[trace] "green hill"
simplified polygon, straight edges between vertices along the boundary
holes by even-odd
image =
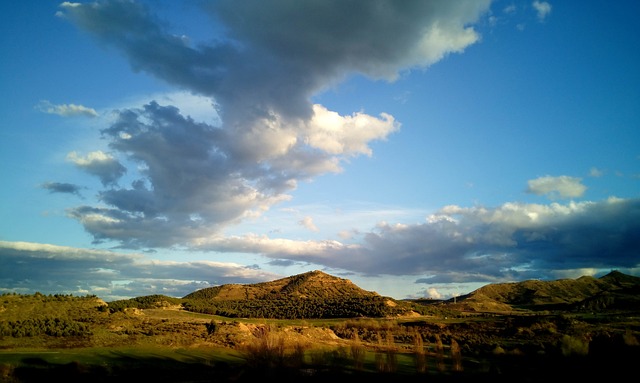
[[[296,319],[332,318],[375,317],[384,317],[404,315],[411,311],[410,305],[360,288],[348,280],[329,275],[320,271],[313,271],[269,282],[253,284],[228,284],[196,291],[183,297],[183,306],[188,311],[232,317]]]
[[[568,311],[585,310],[595,310],[619,308],[640,308],[640,302],[638,293],[640,289],[640,278],[624,274],[617,271],[612,272],[600,278],[585,276],[574,279],[562,279],[551,281],[529,280],[520,282],[489,284],[455,300],[457,308],[472,311],[551,310],[564,310]]]

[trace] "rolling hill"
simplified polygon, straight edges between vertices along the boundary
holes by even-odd
[[[640,309],[640,278],[624,274],[617,271],[613,271],[599,279],[589,276],[583,276],[576,279],[562,279],[551,281],[530,280],[519,282],[490,284],[482,287],[466,295],[449,300],[446,303],[461,310],[476,311],[553,310],[563,310],[567,311],[586,310],[597,311],[607,309]]]
[[[183,297],[185,299],[210,299],[215,301],[251,299],[265,300],[286,298],[299,299],[326,299],[349,298],[362,298],[381,297],[378,293],[364,290],[357,286],[349,280],[333,276],[316,270],[268,282],[253,284],[227,284],[198,290]]]
[[[308,318],[366,317],[398,317],[447,311],[472,313],[477,312],[508,313],[532,311],[589,311],[598,312],[606,310],[640,310],[640,278],[614,271],[602,277],[583,276],[575,279],[561,279],[549,281],[531,280],[519,282],[488,284],[468,294],[444,301],[419,299],[398,300],[383,296],[374,291],[364,290],[349,280],[330,275],[316,270],[268,282],[252,284],[227,284],[195,291],[181,298],[173,298],[156,295],[109,303],[110,308],[144,308],[180,305],[188,311],[232,317],[293,319]]]
[[[243,382],[278,376],[280,381],[315,382],[347,378],[353,381],[396,381],[419,378],[434,381],[512,381],[535,382],[554,377],[568,380],[621,379],[635,373],[635,363],[640,355],[640,326],[637,319],[640,312],[640,278],[614,271],[600,278],[586,276],[574,279],[490,284],[450,301],[423,300],[399,301],[361,288],[349,281],[317,270],[269,282],[242,285],[230,284],[195,291],[182,298],[154,295],[106,303],[94,296],[3,294],[0,305],[0,381],[29,382],[61,379],[67,381],[196,381]]]
[[[231,317],[292,319],[313,318],[389,317],[406,315],[412,312],[410,305],[363,289],[346,279],[335,277],[320,271],[313,271],[273,281],[254,284],[229,284],[198,290],[183,297],[183,306],[187,311]]]

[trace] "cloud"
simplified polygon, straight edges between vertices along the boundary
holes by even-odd
[[[68,183],[50,182],[45,182],[40,186],[44,189],[48,190],[52,193],[64,193],[73,194],[81,196],[80,190],[84,188],[80,186]]]
[[[103,206],[81,206],[70,209],[70,215],[79,220],[97,241],[113,240],[130,247],[188,245],[217,236],[223,228],[260,215],[276,204],[291,198],[289,194],[299,183],[323,174],[343,171],[341,164],[352,156],[372,156],[371,142],[385,139],[401,127],[390,114],[381,113],[377,118],[362,111],[343,116],[311,101],[312,96],[355,74],[393,82],[403,71],[426,68],[452,53],[458,53],[481,39],[471,25],[489,8],[490,0],[457,2],[404,1],[401,6],[393,1],[355,3],[340,1],[302,3],[285,1],[220,1],[200,3],[214,24],[223,24],[225,33],[195,46],[173,32],[145,6],[131,1],[106,1],[83,4],[63,3],[59,15],[95,37],[100,43],[123,52],[136,71],[143,71],[181,88],[209,98],[216,106],[215,121],[195,121],[175,106],[151,102],[140,108],[126,108],[116,111],[116,121],[101,132],[114,153],[137,165],[139,169],[126,168],[114,158],[97,152],[92,158],[70,155],[76,165],[99,177],[107,189],[99,194]],[[116,187],[116,182],[126,171],[135,179],[130,186]]]
[[[547,17],[550,13],[552,9],[552,7],[548,2],[544,1],[533,1],[532,5],[536,11],[538,20],[541,22],[545,21]]]
[[[299,222],[301,225],[310,230],[315,232],[319,231],[318,227],[315,225],[312,218],[307,216],[308,217],[305,217],[301,220]]]
[[[269,237],[265,235],[217,236],[192,244],[192,250],[258,254],[268,257],[273,265],[313,264],[334,270],[345,270],[367,276],[416,276],[415,283],[429,285],[428,296],[437,297],[442,284],[496,283],[530,279],[574,278],[613,269],[634,271],[640,267],[637,255],[640,249],[640,199],[623,199],[611,198],[606,201],[543,205],[539,204],[507,203],[494,208],[447,206],[437,211],[424,222],[410,225],[381,222],[371,231],[364,233],[365,239],[361,244],[348,244],[333,240],[303,241]],[[82,249],[34,243],[0,241],[0,289],[19,292],[90,293],[104,297],[129,297],[161,293],[173,296],[183,296],[196,289],[227,283],[254,283],[276,279],[280,276],[237,264],[204,261],[174,262],[154,260],[139,254],[127,254],[103,250]]]
[[[391,133],[399,129],[399,124],[397,124],[392,116],[385,113],[381,114],[380,119],[361,113],[355,113],[351,116],[341,116],[337,113],[328,110],[320,105],[313,105],[314,113],[308,127],[308,132],[306,140],[309,145],[331,154],[342,154],[353,155],[362,154],[371,155],[372,151],[367,145],[370,141],[387,137]]]
[[[410,1],[399,4],[393,1],[374,2],[357,2],[331,1],[304,3],[285,1],[254,1],[234,1],[203,2],[203,10],[211,16],[213,23],[221,23],[226,28],[227,36],[216,36],[215,43],[197,46],[187,45],[184,38],[166,32],[147,7],[128,1],[112,1],[79,5],[66,3],[61,6],[64,17],[92,34],[102,42],[124,52],[135,69],[145,71],[169,82],[216,98],[223,107],[224,118],[233,120],[275,114],[286,116],[307,117],[311,115],[310,96],[353,73],[361,73],[372,78],[394,80],[402,70],[418,67],[424,68],[440,60],[450,53],[461,52],[480,38],[470,25],[487,9],[491,1],[438,2]]]
[[[128,187],[112,187],[100,193],[100,198],[109,208],[79,207],[71,210],[72,217],[79,219],[96,239],[103,240],[114,239],[127,246],[170,246],[213,235],[223,227],[248,217],[258,216],[275,204],[291,197],[285,193],[296,188],[298,180],[309,179],[316,175],[340,170],[338,156],[324,153],[305,143],[309,126],[289,126],[278,120],[262,121],[272,129],[265,131],[259,128],[236,135],[218,127],[184,117],[177,108],[152,102],[139,109],[129,109],[120,112],[112,125],[102,131],[104,138],[108,139],[110,148],[138,165],[139,171],[131,170],[132,177],[139,177]],[[72,152],[69,157],[77,165],[101,177],[104,183],[113,183],[127,170],[111,156],[101,152],[94,152],[84,158]],[[393,131],[393,121],[372,119],[368,122],[374,127],[388,126],[364,137],[365,141]],[[364,148],[354,137],[348,136],[350,141],[343,151],[349,155]]]
[[[549,175],[528,181],[527,193],[530,193],[538,195],[547,195],[550,199],[563,198],[568,198],[581,197],[588,188],[581,183],[581,178],[566,176],[562,176],[554,177]]]
[[[97,117],[98,113],[93,108],[89,108],[82,105],[70,104],[65,104],[55,105],[50,102],[46,100],[43,100],[35,107],[42,112],[50,114],[56,114],[65,117],[81,116],[92,117]]]
[[[67,154],[67,160],[73,163],[79,168],[91,174],[99,177],[104,186],[111,185],[116,185],[119,178],[126,172],[126,168],[116,159],[110,155],[101,151],[90,152],[84,157],[74,151]]]
[[[181,297],[198,289],[229,283],[257,283],[275,279],[279,276],[253,268],[236,264],[206,261],[174,262],[149,259],[139,254],[125,254],[103,250],[84,249],[36,243],[0,241],[0,290],[24,293],[33,293],[37,291],[47,294],[61,293],[79,295],[94,294],[107,301],[154,294],[163,294],[176,297]]]
[[[636,234],[640,229],[640,199],[621,199],[611,198],[605,201],[542,205],[538,204],[508,203],[495,208],[446,206],[429,217],[425,223],[409,225],[380,222],[375,229],[364,234],[365,241],[360,244],[347,244],[337,241],[297,241],[254,235],[212,238],[198,245],[204,250],[254,252],[273,258],[313,263],[370,275],[432,275],[420,283],[483,282],[509,281],[533,278],[553,278],[558,275],[565,275],[584,269],[631,269],[640,266],[637,255],[640,250],[640,239]]]

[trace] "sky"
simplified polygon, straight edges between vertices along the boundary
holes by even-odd
[[[397,299],[418,298],[449,299],[492,283],[602,276],[613,270],[640,277],[640,23],[639,1],[540,1],[522,0],[388,1],[280,0],[156,1],[112,0],[95,2],[15,1],[0,4],[0,86],[4,96],[0,108],[0,292],[95,295],[107,301],[156,294],[181,297],[198,289],[232,283],[249,284],[274,280],[315,270],[350,280],[361,288]]]

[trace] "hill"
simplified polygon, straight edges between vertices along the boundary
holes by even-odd
[[[229,300],[256,299],[265,300],[283,298],[308,299],[364,298],[381,297],[378,293],[364,290],[357,286],[349,280],[333,276],[317,270],[268,282],[252,284],[229,284],[198,290],[185,296],[184,299],[209,299],[217,301]]]
[[[35,295],[3,294],[0,303],[0,381],[20,383],[50,380],[106,382],[145,381],[183,382],[210,381],[242,383],[266,378],[290,382],[321,382],[333,379],[374,382],[415,379],[439,382],[512,381],[535,382],[551,378],[578,380],[625,379],[634,371],[640,353],[639,296],[640,278],[613,272],[601,278],[585,277],[552,281],[530,281],[488,285],[452,301],[398,301],[360,288],[349,281],[316,271],[253,285],[226,285],[195,291],[182,298],[154,295],[105,303],[95,296]]]
[[[373,317],[375,318],[406,315],[412,312],[411,306],[388,297],[384,297],[375,292],[362,289],[346,279],[335,277],[320,271],[313,271],[273,281],[254,284],[228,284],[196,291],[183,297],[183,306],[187,311],[231,317],[294,319]]]
[[[382,296],[376,292],[362,289],[349,280],[333,276],[316,270],[268,282],[252,284],[227,284],[195,291],[181,298],[172,298],[156,295],[109,303],[111,310],[176,306],[192,312],[217,315],[234,318],[257,318],[302,319],[370,317],[375,318],[420,315],[457,315],[454,313],[505,313],[539,311],[562,311],[566,312],[587,311],[640,310],[640,278],[614,271],[600,278],[585,276],[574,279],[561,279],[550,281],[530,280],[519,282],[489,284],[462,296],[443,301],[418,299],[414,300],[398,300]]]
[[[460,310],[477,311],[552,310],[570,311],[585,310],[597,311],[607,309],[640,309],[640,278],[624,274],[617,271],[613,271],[599,279],[589,276],[583,276],[576,279],[562,279],[551,281],[530,280],[519,282],[490,284],[482,287],[466,295],[449,300],[446,303]]]

